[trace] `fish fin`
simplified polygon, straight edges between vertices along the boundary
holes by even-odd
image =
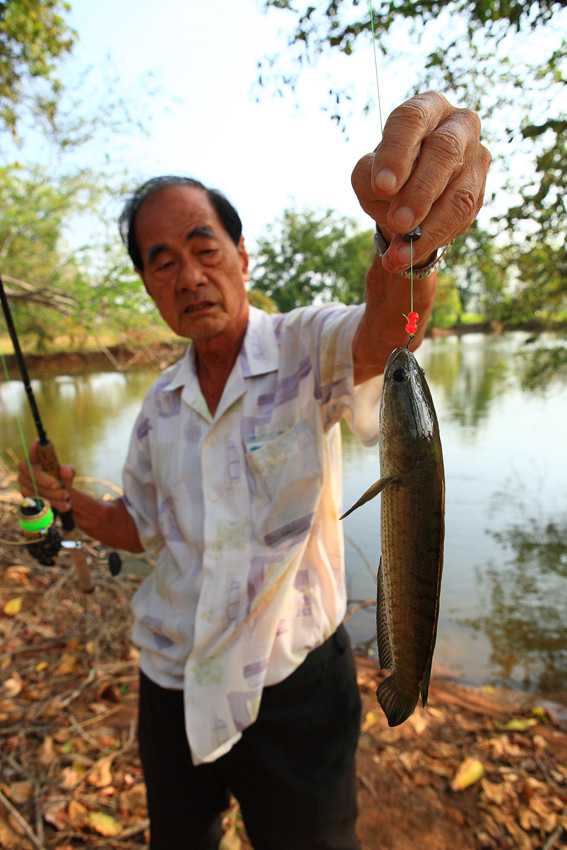
[[[381,491],[395,480],[395,477],[388,477],[386,478],[382,478],[370,487],[350,509],[340,517],[341,520],[345,518],[355,510],[378,495]]]
[[[377,637],[379,664],[381,669],[393,669],[393,661],[390,638],[387,621],[386,602],[382,564],[381,559],[378,570],[376,623],[377,627]]]
[[[376,694],[378,701],[386,716],[390,727],[398,726],[410,717],[413,713],[417,705],[419,694],[417,692],[415,698],[401,693],[396,689],[395,674],[392,675],[379,684]]]
[[[426,708],[428,697],[428,692],[430,681],[434,651],[436,642],[438,624],[436,615],[434,628],[431,640],[429,655],[422,677],[420,684],[420,689],[422,701],[422,705]],[[439,587],[438,585],[437,594],[437,606],[439,603]]]

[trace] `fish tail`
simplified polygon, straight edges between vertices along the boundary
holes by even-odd
[[[376,692],[377,698],[387,718],[390,727],[399,725],[409,718],[413,713],[417,705],[419,693],[416,693],[415,697],[408,696],[399,692],[396,687],[395,676],[393,674],[382,682],[379,686]]]

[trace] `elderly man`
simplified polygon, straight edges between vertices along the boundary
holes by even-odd
[[[424,236],[413,244],[415,307],[421,317],[414,345],[421,341],[435,299],[438,251],[471,224],[481,206],[489,156],[479,141],[479,119],[468,111],[455,109],[441,95],[430,93],[409,100],[390,115],[379,147],[355,166],[352,183],[362,206],[377,224],[377,255],[367,275],[366,306],[348,308],[333,303],[273,317],[251,307],[247,299],[248,259],[238,214],[223,196],[188,178],[155,178],[132,196],[121,217],[121,232],[137,272],[168,326],[190,341],[185,357],[159,377],[147,394],[133,434],[124,471],[124,497],[108,504],[90,497],[73,487],[74,469],[62,466],[60,483],[35,467],[40,493],[62,512],[71,505],[80,528],[112,547],[156,553],[156,567],[134,597],[134,640],[141,648],[139,743],[148,792],[152,850],[217,848],[221,833],[220,816],[232,792],[238,798],[254,850],[353,850],[357,847],[355,755],[359,731],[360,705],[352,654],[341,622],[345,612],[343,544],[338,518],[341,512],[340,419],[344,417],[364,443],[376,442],[380,377],[391,350],[407,341],[402,314],[408,309],[410,246],[400,236],[420,224]],[[24,466],[19,477],[24,495],[34,495]]]

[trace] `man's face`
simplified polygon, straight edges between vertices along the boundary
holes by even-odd
[[[174,185],[159,190],[144,201],[136,216],[135,229],[144,268],[138,271],[149,294],[155,302],[162,316],[176,334],[204,344],[212,341],[228,348],[241,343],[248,322],[248,303],[245,286],[248,276],[248,257],[242,239],[237,247],[222,225],[205,192],[197,187]]]

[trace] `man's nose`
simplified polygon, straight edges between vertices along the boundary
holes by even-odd
[[[201,265],[194,258],[186,258],[182,262],[178,279],[178,287],[192,289],[206,283],[207,279],[205,272]]]

